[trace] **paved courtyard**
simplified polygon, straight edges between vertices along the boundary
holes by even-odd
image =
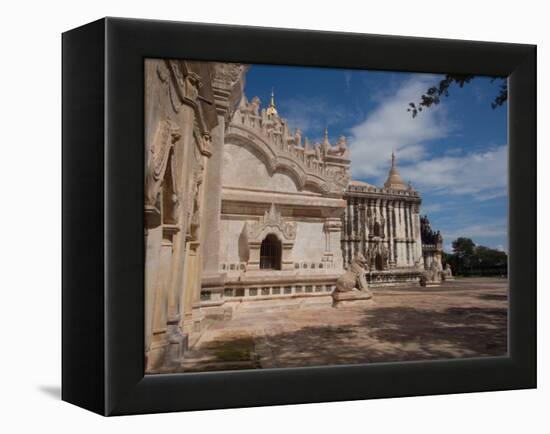
[[[441,287],[374,288],[374,305],[336,309],[329,307],[314,307],[263,312],[252,309],[237,310],[232,319],[211,322],[196,344],[188,353],[181,367],[182,371],[296,367],[364,363],[491,356],[505,355],[507,350],[507,280],[496,278],[467,278],[444,283]]]

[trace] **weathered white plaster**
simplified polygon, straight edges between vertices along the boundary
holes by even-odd
[[[298,192],[299,190],[295,177],[287,171],[283,169],[279,169],[273,173],[269,173],[264,156],[256,151],[249,145],[239,145],[226,143],[224,149],[223,186],[251,188],[279,192]]]

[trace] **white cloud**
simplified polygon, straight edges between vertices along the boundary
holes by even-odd
[[[484,152],[472,153],[461,156],[446,156],[423,160],[400,168],[403,178],[412,180],[415,187],[424,192],[430,192],[459,195],[468,194],[473,196],[475,200],[482,201],[507,195],[507,160],[508,150],[506,145],[501,145]]]
[[[417,100],[434,81],[434,76],[428,75],[421,75],[404,82],[395,94],[378,99],[379,105],[374,111],[370,112],[366,120],[351,129],[351,136],[349,140],[352,153],[352,174],[355,178],[380,177],[386,174],[389,167],[390,157],[392,150],[396,151],[400,163],[419,161],[426,156],[426,142],[447,136],[451,128],[444,106],[437,106],[424,111],[420,115],[413,119],[410,112],[406,110],[409,103]]]
[[[434,75],[421,75],[405,81],[394,94],[377,98],[378,106],[370,112],[365,120],[351,129],[350,143],[352,156],[352,176],[357,179],[368,178],[381,184],[386,177],[390,164],[390,157],[392,150],[396,151],[400,172],[405,182],[410,180],[421,193],[431,192],[458,195],[470,194],[475,200],[483,201],[507,195],[507,145],[496,146],[486,151],[464,154],[465,147],[454,147],[443,150],[445,156],[430,158],[427,143],[434,140],[446,138],[450,133],[457,134],[456,127],[448,117],[445,105],[434,106],[424,111],[413,119],[410,112],[405,111],[409,103],[415,101],[438,79]]]
[[[473,239],[482,238],[499,238],[507,235],[507,223],[505,219],[501,219],[488,223],[471,224],[466,226],[450,228],[446,230],[442,231],[447,240],[451,240],[460,237],[465,237]]]

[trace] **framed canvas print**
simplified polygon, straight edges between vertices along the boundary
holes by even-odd
[[[63,33],[63,399],[103,415],[113,415],[527,388],[536,387],[536,48],[524,45],[106,18]]]

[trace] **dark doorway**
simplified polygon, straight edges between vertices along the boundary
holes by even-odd
[[[383,270],[383,259],[382,255],[378,254],[377,254],[375,258],[375,266],[376,270]]]
[[[281,270],[281,243],[277,237],[273,234],[268,234],[261,244],[260,251],[260,269],[264,269]]]

